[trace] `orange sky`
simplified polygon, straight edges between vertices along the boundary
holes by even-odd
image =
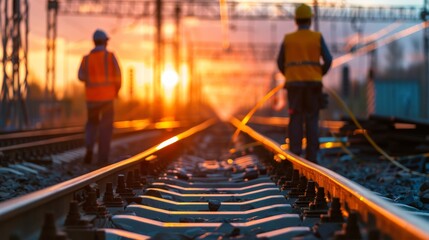
[[[58,19],[57,58],[56,73],[58,93],[61,95],[61,89],[72,82],[76,82],[77,70],[81,59],[84,54],[88,53],[93,46],[91,39],[93,31],[97,28],[104,29],[110,37],[108,48],[116,54],[118,58],[123,72],[124,80],[124,90],[129,86],[127,82],[129,69],[134,68],[136,79],[136,88],[142,87],[146,84],[150,84],[152,75],[153,37],[155,30],[151,23],[151,20],[146,19],[142,20],[109,18],[66,16],[59,15]],[[40,26],[46,26],[44,13],[46,14],[45,10],[38,4],[32,12],[35,15],[29,16],[36,21],[30,20],[30,50],[29,54],[30,70],[38,79],[45,79],[46,64],[44,60],[46,56],[44,27]],[[193,38],[202,39],[199,32],[194,32],[193,27],[186,26],[182,30],[183,33],[182,44],[185,48],[185,42]],[[164,25],[164,36],[167,41],[172,38],[174,31],[174,26],[169,22]],[[210,32],[218,31],[221,26],[217,23],[208,23],[212,26]],[[166,59],[167,63],[172,60],[168,53],[168,46],[166,46]],[[220,40],[212,38],[205,40],[215,42]],[[187,51],[183,47],[183,55]],[[145,23],[149,20],[149,24]]]
[[[91,39],[93,31],[97,28],[104,29],[111,38],[107,47],[117,55],[122,69],[124,82],[120,97],[127,98],[128,94],[129,69],[134,69],[136,79],[134,91],[137,97],[142,98],[151,93],[153,50],[153,37],[155,30],[153,26],[153,19],[132,19],[108,17],[98,17],[66,16],[58,15],[58,22],[56,88],[59,97],[69,90],[70,83],[77,83],[77,72],[82,56],[88,53],[93,46]],[[276,71],[275,54],[271,62],[258,62],[253,60],[221,62],[217,60],[213,61],[205,61],[201,59],[195,59],[195,72],[200,75],[207,71],[217,71],[243,72],[256,71],[267,73],[263,77],[259,76],[249,79],[249,77],[236,77],[232,79],[202,79],[207,99],[222,108],[224,112],[234,112],[237,105],[244,104],[251,104],[268,92],[272,74]],[[46,67],[45,63],[46,53],[45,39],[46,33],[46,0],[30,0],[30,36],[29,67],[32,74],[44,84]],[[262,22],[230,21],[229,37],[232,42],[248,42],[265,43],[274,42],[279,44],[284,33],[292,31],[296,28],[292,21],[266,21]],[[205,42],[218,43],[221,49],[223,37],[221,23],[212,21],[201,21],[194,19],[190,21],[183,21],[182,32],[183,59],[186,59],[186,47],[188,42]],[[347,37],[354,35],[350,25],[346,25],[345,31],[335,39],[329,31],[333,26],[329,22],[321,25],[326,40],[345,41]],[[165,41],[171,40],[174,32],[174,27],[171,22],[166,21],[164,28]],[[325,78],[329,80],[328,84],[339,84],[339,71],[333,69]],[[364,58],[355,58],[351,63],[365,69],[368,64]],[[182,90],[186,85],[186,62],[182,68]],[[382,29],[385,25],[372,24],[374,29]],[[366,24],[365,35],[377,30],[369,30]],[[239,95],[248,95],[252,103]],[[225,96],[231,97],[231,103],[225,101]],[[274,25],[275,29],[274,35],[270,30]],[[170,58],[166,54],[167,65]],[[356,72],[361,75],[362,70]],[[186,96],[185,91],[182,95]]]
[[[125,99],[129,98],[129,70],[133,68],[136,78],[134,96],[141,99],[147,97],[152,98],[153,91],[152,86],[153,37],[155,32],[152,19],[121,19],[110,17],[90,17],[64,16],[58,15],[58,25],[56,79],[56,91],[59,97],[65,94],[71,94],[69,85],[77,82],[77,72],[82,56],[88,53],[93,46],[91,38],[93,31],[97,28],[104,29],[110,37],[108,48],[117,55],[123,74],[123,87],[120,93],[120,97]],[[275,62],[263,63],[251,61],[209,61],[198,58],[194,60],[195,72],[201,79],[204,85],[202,89],[204,99],[220,109],[221,114],[228,115],[233,113],[241,106],[249,106],[269,91],[271,72],[275,71]],[[202,22],[195,19],[187,19],[183,21],[181,30],[182,34],[181,40],[183,59],[180,82],[180,100],[185,102],[188,96],[188,71],[186,60],[187,45],[190,41],[218,43],[220,50],[222,46],[221,22],[207,21]],[[43,88],[46,68],[45,61],[46,55],[45,40],[46,12],[43,6],[38,5],[33,8],[30,23],[30,43],[29,62],[30,70],[38,79],[42,79]],[[269,73],[264,77],[259,76],[251,77],[236,77],[232,79],[215,78],[209,79],[204,77],[206,73],[219,70],[223,72],[256,71]],[[242,42],[251,41],[258,35],[252,23],[245,23],[243,29],[239,28],[230,35],[232,41],[238,41]],[[173,38],[174,26],[169,20],[164,23],[164,37],[167,43]],[[171,45],[166,44],[165,50],[166,65],[172,65]],[[271,40],[263,37],[262,41],[268,42]],[[248,95],[248,98],[239,97],[239,95]],[[169,96],[172,92],[166,92],[164,96]],[[36,0],[36,2],[44,2],[41,0]]]

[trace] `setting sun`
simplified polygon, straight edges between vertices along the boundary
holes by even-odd
[[[172,69],[166,69],[162,74],[161,80],[162,84],[165,88],[172,88],[176,86],[179,80],[179,76],[178,76],[177,72]]]

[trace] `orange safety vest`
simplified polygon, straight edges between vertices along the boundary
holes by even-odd
[[[295,32],[285,35],[284,39],[285,59],[284,63],[286,82],[292,82],[317,81],[322,81],[322,70],[320,62],[321,50],[321,33],[305,29],[302,29]]]
[[[118,74],[116,71],[113,59],[113,53],[106,51],[95,51],[84,57],[83,62],[87,72],[87,79],[85,83],[86,101],[106,101],[113,100],[117,95],[118,90],[118,85],[120,85],[120,77],[118,80]]]

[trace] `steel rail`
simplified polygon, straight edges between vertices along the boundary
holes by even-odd
[[[51,135],[61,135],[75,133],[82,132],[84,131],[84,127],[79,126],[81,127],[68,127],[64,128],[46,129],[32,130],[28,131],[12,132],[1,132],[0,135],[0,140],[7,140],[21,138],[39,137]]]
[[[71,126],[69,127],[56,128],[44,129],[38,129],[22,131],[14,132],[0,132],[0,140],[6,140],[23,138],[46,137],[56,135],[66,135],[70,134],[83,133],[85,129],[83,126]],[[119,121],[114,122],[114,131],[122,131],[121,129],[127,128],[134,129],[139,129],[151,127],[154,128],[160,124],[158,123],[151,123],[149,119],[143,119],[141,120]],[[167,123],[173,123],[172,121]]]
[[[62,224],[67,213],[63,206],[68,206],[70,202],[74,199],[74,193],[95,182],[97,183],[111,181],[120,173],[125,172],[139,163],[146,161],[151,161],[156,153],[170,145],[180,141],[206,129],[216,123],[216,119],[209,119],[189,129],[146,150],[129,158],[78,177],[67,181],[23,196],[0,203],[0,230],[3,236],[16,237],[19,239],[37,239],[46,213],[50,212],[55,213],[56,221],[58,225]]]
[[[18,152],[27,149],[38,149],[60,144],[79,141],[84,139],[83,127],[66,127],[66,128],[31,131],[13,133],[0,135],[0,140],[24,138],[34,138],[35,140],[22,141],[21,143],[14,144],[6,146],[0,146],[0,153],[13,152]],[[189,123],[182,123],[175,121],[158,122],[152,123],[147,120],[141,120],[139,121],[120,121],[114,123],[114,127],[113,136],[119,136],[119,135],[132,133],[139,131],[157,129],[167,129],[183,127],[189,125]],[[55,137],[55,135],[61,135],[66,135]]]
[[[267,148],[279,155],[282,159],[290,161],[301,174],[316,182],[328,192],[333,197],[338,197],[341,201],[346,202],[349,209],[357,211],[365,223],[375,226],[384,234],[388,235],[393,239],[429,239],[429,229],[427,229],[428,222],[384,200],[370,191],[363,187],[326,168],[322,167],[281,148],[280,144],[256,131],[248,126],[244,125],[236,118],[231,118],[230,123],[254,139],[260,142]]]
[[[46,140],[40,140],[32,142],[18,144],[4,147],[0,147],[0,152],[13,151],[22,150],[20,149],[29,148],[34,148],[48,145],[61,143],[66,142],[74,141],[75,140],[84,139],[84,134],[82,133],[80,134],[75,134],[68,136],[59,137],[55,138],[51,138]]]

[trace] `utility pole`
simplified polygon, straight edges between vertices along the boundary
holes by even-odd
[[[376,106],[376,98],[375,83],[376,75],[378,67],[377,60],[377,51],[375,47],[370,53],[370,65],[367,78],[367,99],[366,97],[367,103],[367,113],[368,115],[375,114]]]
[[[197,103],[196,99],[198,99],[198,96],[196,92],[196,86],[195,88],[196,82],[195,84],[196,79],[194,75],[194,54],[193,41],[191,40],[189,41],[188,42],[188,48],[187,46],[188,51],[187,55],[189,68],[189,72],[188,77],[189,81],[188,88],[189,88],[188,93],[189,91],[188,98],[188,109],[187,113],[191,116],[195,116],[199,111],[195,111],[195,109],[197,105],[196,103]]]
[[[155,45],[155,49],[154,56],[155,54],[154,69],[154,91],[153,116],[153,121],[159,121],[163,114],[163,101],[161,95],[161,74],[163,62],[163,48],[162,25],[162,0],[156,0],[156,9],[155,18],[156,24]]]
[[[133,68],[129,68],[129,73],[128,71],[129,75],[129,100],[130,102],[134,100],[134,93],[135,77],[134,70]]]
[[[181,95],[181,81],[180,75],[181,77],[180,70],[181,61],[180,46],[181,48],[180,42],[180,38],[181,34],[180,30],[181,10],[179,3],[177,3],[175,7],[175,27],[174,48],[174,58],[175,70],[178,75],[178,80],[179,80],[176,86],[175,96],[176,100],[176,108],[175,113],[176,111],[176,117],[180,117],[177,114],[182,113],[181,108],[181,101],[180,103]]]
[[[318,19],[319,14],[318,5],[318,1],[316,0],[314,0],[314,27],[315,31],[319,31],[319,17]]]
[[[57,26],[57,21],[58,9],[59,5],[58,0],[47,0],[47,24],[46,47],[47,51],[46,54],[46,68],[45,91],[45,106],[47,110],[47,117],[48,123],[52,121],[54,116],[53,109],[55,97],[56,69],[56,48]]]
[[[28,15],[29,9],[27,0],[7,0],[0,2],[4,6],[0,6],[1,10],[1,20],[3,55],[2,61],[3,69],[3,81],[0,94],[1,103],[0,106],[0,129],[7,127],[16,129],[20,129],[24,126],[28,126],[29,123],[27,113],[26,100],[28,88],[27,80],[28,72],[27,56],[28,48]],[[24,30],[25,37],[22,40],[21,30]],[[24,71],[24,77],[20,74]],[[22,66],[25,68],[22,72]],[[23,21],[24,25],[20,25]]]

